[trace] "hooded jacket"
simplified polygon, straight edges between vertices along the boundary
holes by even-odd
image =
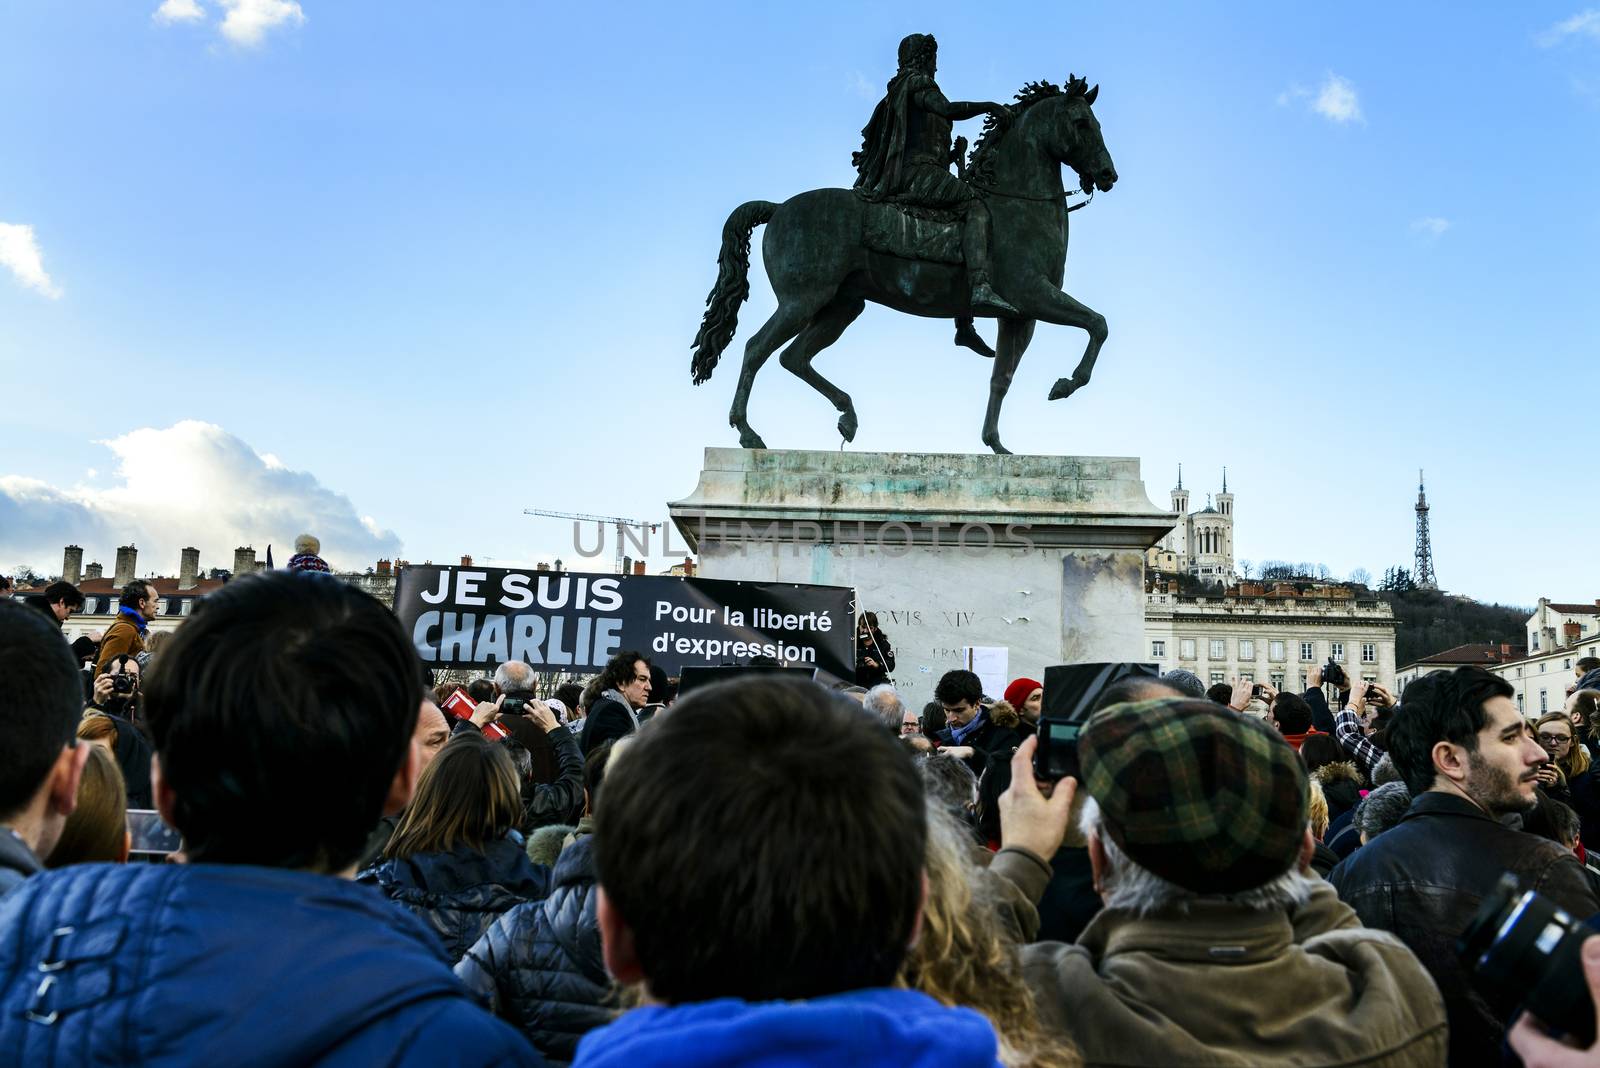
[[[597,885],[592,856],[592,837],[584,836],[565,849],[554,867],[552,888],[545,900],[518,906],[496,920],[456,966],[456,975],[499,1016],[513,1023],[552,1061],[571,1061],[581,1036],[611,1020],[614,1014],[607,1004],[612,985],[604,965],[596,913]]]
[[[232,865],[89,865],[74,866],[34,876],[0,903],[0,1054],[9,1063],[43,1066],[103,1064],[178,1065],[285,1066],[538,1065],[544,1063],[517,1033],[470,1002],[425,926],[353,881],[302,872]]]
[[[479,851],[466,848],[382,860],[358,876],[358,882],[376,886],[384,895],[422,919],[440,939],[452,964],[461,959],[494,920],[515,906],[545,897],[550,885],[550,869],[535,866],[527,857],[521,837],[506,837]]]
[[[575,1064],[581,1068],[781,1068],[797,1065],[827,1065],[855,1068],[997,1068],[997,1042],[990,1023],[972,1009],[945,1007],[921,992],[896,989],[871,989],[803,1001],[751,1003],[732,999],[637,1009],[582,1039]]]

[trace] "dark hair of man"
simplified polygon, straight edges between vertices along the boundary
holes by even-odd
[[[947,727],[947,721],[942,704],[938,700],[927,702],[924,706],[922,716],[922,732],[925,737],[934,738]]]
[[[470,680],[466,687],[467,694],[475,702],[494,701],[496,696],[495,691],[495,685],[492,680],[481,678]]]
[[[26,605],[6,598],[0,601],[0,818],[12,817],[28,804],[51,771],[64,746],[76,744],[76,729],[84,707],[82,682],[74,658],[54,620]]]
[[[959,669],[946,672],[936,686],[934,694],[936,700],[945,705],[952,705],[964,702],[976,705],[981,701],[983,694],[981,680],[974,672]]]
[[[145,683],[145,712],[164,779],[175,795],[174,823],[192,860],[338,872],[358,858],[409,747],[419,708],[417,657],[397,618],[376,599],[350,585],[316,574],[275,571],[237,579],[199,601],[154,665]]]
[[[582,684],[569,682],[561,684],[557,689],[555,695],[563,704],[568,711],[569,717],[575,717],[578,710],[580,701],[584,688]]]
[[[754,676],[696,690],[641,730],[608,775],[596,814],[595,855],[600,883],[631,935],[651,995],[670,1004],[731,997],[752,1001],[805,999],[892,984],[904,958],[919,908],[926,833],[923,786],[900,743],[857,706],[808,681]]]
[[[80,591],[73,585],[65,581],[57,581],[47,586],[43,594],[43,598],[46,604],[63,603],[74,611],[80,611],[84,605],[84,598]]]
[[[404,859],[423,853],[449,852],[461,848],[480,852],[516,828],[521,816],[521,785],[513,759],[500,744],[477,732],[463,732],[452,737],[419,777],[414,798],[406,809],[382,854],[386,858]]]
[[[1282,734],[1305,734],[1312,728],[1313,714],[1308,702],[1298,694],[1290,693],[1280,693],[1272,707],[1273,716]]]
[[[607,663],[600,676],[600,688],[602,692],[607,689],[621,691],[634,681],[635,665],[642,660],[649,666],[648,660],[643,654],[636,651],[623,651],[612,657]]]
[[[150,584],[143,580],[134,579],[127,583],[120,592],[119,601],[119,606],[138,609],[143,601],[147,599],[151,591]]]
[[[1318,733],[1306,737],[1299,751],[1301,758],[1309,774],[1326,765],[1349,760],[1340,745],[1331,735]]]
[[[1181,691],[1153,677],[1133,675],[1124,677],[1104,688],[1094,702],[1091,712],[1096,712],[1111,705],[1167,697],[1184,697]]]
[[[1590,671],[1600,668],[1600,658],[1594,657],[1583,657],[1576,660],[1575,667],[1580,674],[1586,674]]]
[[[1213,702],[1227,707],[1232,699],[1232,687],[1226,683],[1217,683],[1210,686],[1206,692],[1206,698]]]
[[[1488,721],[1482,706],[1495,696],[1512,697],[1515,691],[1509,682],[1478,667],[1470,666],[1423,676],[1406,687],[1400,707],[1391,720],[1386,733],[1388,751],[1413,796],[1418,796],[1434,787],[1436,776],[1432,755],[1435,744],[1444,741],[1459,745],[1471,753],[1477,753],[1478,733]]]

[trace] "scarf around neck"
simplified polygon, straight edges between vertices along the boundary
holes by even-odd
[[[980,707],[978,714],[963,727],[946,727],[946,733],[950,734],[949,744],[962,745],[988,720],[988,709]]]
[[[135,609],[129,606],[123,605],[119,607],[119,615],[124,615],[130,617],[136,628],[141,635],[145,634],[148,630],[148,626],[147,622],[141,614]]]
[[[639,721],[637,715],[630,702],[617,690],[612,688],[602,691],[601,696],[613,700],[619,704],[626,710],[635,729],[639,728]]]

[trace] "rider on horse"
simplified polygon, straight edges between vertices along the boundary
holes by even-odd
[[[971,288],[971,309],[996,315],[1017,315],[1016,309],[992,288],[990,273],[990,215],[988,206],[972,186],[950,173],[952,122],[992,113],[1003,122],[1010,118],[1009,110],[997,102],[948,101],[935,82],[937,43],[932,35],[912,34],[901,41],[898,52],[899,68],[863,133],[863,148],[851,159],[858,170],[857,193],[869,201],[891,201],[952,211],[963,219],[962,251]],[[994,355],[976,334],[970,317],[958,320],[956,342],[987,355]]]

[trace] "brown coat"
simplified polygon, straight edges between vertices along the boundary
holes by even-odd
[[[1292,911],[1251,912],[1224,902],[1199,902],[1185,914],[1140,918],[1124,911],[1102,911],[1074,944],[1040,943],[1022,947],[1024,974],[1044,1025],[1069,1037],[1081,1050],[1086,1066],[1385,1066],[1444,1066],[1447,1046],[1446,1015],[1437,987],[1408,948],[1392,935],[1362,927],[1354,913],[1319,879],[1307,904]],[[991,869],[1012,879],[1034,900],[1043,888],[1038,860],[1028,864],[1004,851]]]
[[[145,650],[144,640],[136,626],[124,615],[120,615],[107,629],[102,639],[96,664],[96,677],[104,673],[111,662],[121,655],[136,656]]]

